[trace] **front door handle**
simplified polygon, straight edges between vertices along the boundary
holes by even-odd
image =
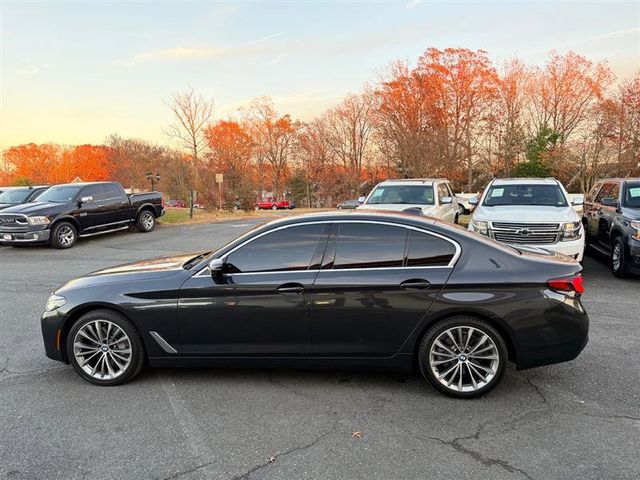
[[[277,292],[284,294],[300,294],[304,292],[304,286],[298,283],[286,283],[277,288]]]
[[[405,281],[400,284],[400,287],[404,289],[426,289],[430,287],[430,283],[426,280],[422,279],[411,279]]]

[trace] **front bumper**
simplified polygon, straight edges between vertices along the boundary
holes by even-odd
[[[65,321],[67,317],[61,310],[54,310],[49,312],[45,311],[41,318],[41,326],[43,339],[44,343],[45,353],[47,357],[58,361],[67,362],[65,354],[63,350],[65,338],[63,338]]]
[[[569,241],[561,241],[557,243],[548,245],[534,245],[537,247],[544,248],[554,252],[564,254],[576,259],[577,261],[581,262],[583,258],[585,246],[585,240],[583,234],[581,237],[575,240]]]
[[[50,237],[50,232],[49,228],[44,230],[38,230],[22,232],[18,232],[7,230],[0,230],[0,243],[5,244],[12,244],[35,243],[48,242]]]
[[[628,241],[627,270],[631,273],[638,275],[640,275],[640,240],[630,237]]]

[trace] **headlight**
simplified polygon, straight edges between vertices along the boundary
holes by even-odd
[[[632,220],[630,223],[631,228],[636,230],[634,235],[633,236],[632,234],[633,238],[640,240],[640,220]]]
[[[50,221],[48,217],[44,216],[34,216],[32,217],[27,217],[29,224],[34,225],[45,225],[50,223]]]
[[[484,235],[488,235],[488,222],[486,221],[482,221],[472,220],[471,224],[474,230],[475,231]]]
[[[568,241],[573,240],[580,237],[581,222],[580,221],[574,222],[565,223],[563,227],[563,234],[562,241]]]
[[[66,298],[62,296],[54,294],[52,295],[51,295],[47,301],[46,307],[45,311],[49,312],[54,310],[66,304]]]

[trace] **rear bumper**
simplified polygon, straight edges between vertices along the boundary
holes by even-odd
[[[588,343],[589,317],[578,299],[549,291],[545,291],[548,300],[556,304],[544,310],[537,325],[532,325],[519,331],[516,341],[518,345],[516,357],[516,366],[519,370],[569,361],[575,359],[582,351]]]
[[[41,230],[21,232],[0,231],[0,243],[5,244],[14,244],[37,243],[44,243],[49,241],[50,235],[50,230],[46,229],[47,230]]]

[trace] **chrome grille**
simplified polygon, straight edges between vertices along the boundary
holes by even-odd
[[[28,223],[26,215],[12,214],[0,214],[0,232],[26,232],[28,228]]]
[[[498,241],[506,243],[538,245],[551,244],[557,243],[560,239],[561,232],[559,223],[526,223],[504,222],[492,222],[490,233],[491,237]]]

